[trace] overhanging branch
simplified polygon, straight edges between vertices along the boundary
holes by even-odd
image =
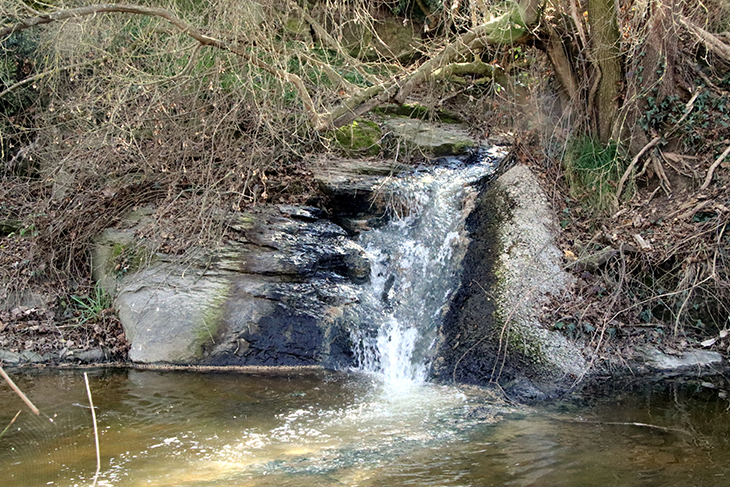
[[[272,65],[228,42],[205,34],[187,23],[168,10],[129,4],[100,4],[58,11],[21,20],[0,30],[0,38],[26,29],[41,25],[98,14],[121,13],[158,17],[167,21],[183,33],[198,41],[203,46],[210,46],[233,53],[243,58],[252,65],[294,86],[299,95],[304,108],[314,129],[320,131],[342,126],[381,104],[394,100],[402,104],[415,88],[430,78],[434,72],[461,60],[489,45],[508,45],[520,42],[530,35],[529,25],[537,21],[536,10],[528,8],[539,0],[521,0],[512,10],[475,28],[444,48],[439,54],[425,62],[405,79],[386,82],[372,87],[342,102],[340,106],[324,114],[318,113],[303,80],[297,75]],[[330,43],[335,41],[320,28],[318,34]],[[308,18],[305,12],[299,9],[299,13]]]

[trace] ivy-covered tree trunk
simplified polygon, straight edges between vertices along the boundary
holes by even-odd
[[[621,141],[627,141],[630,154],[636,154],[656,135],[654,127],[650,127],[645,119],[646,113],[650,110],[649,99],[655,105],[670,96],[689,98],[693,90],[678,72],[680,61],[679,37],[682,24],[681,5],[678,0],[653,0],[644,6],[644,10],[635,15],[628,27],[630,33],[643,28],[647,34],[640,41],[628,46],[626,57],[625,99],[636,101],[633,103],[626,103],[613,132],[620,135]]]
[[[598,69],[598,81],[591,93],[595,92],[595,98],[593,103],[588,105],[593,107],[594,113],[590,114],[595,122],[595,128],[601,141],[606,144],[611,137],[613,124],[618,112],[620,100],[622,76],[620,54],[620,33],[617,21],[616,5],[614,0],[588,0],[588,21],[590,29],[592,55]]]

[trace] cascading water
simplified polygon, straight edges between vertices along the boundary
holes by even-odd
[[[0,465],[0,485],[11,487],[42,485],[157,486],[262,487],[342,485],[452,487],[468,485],[681,485],[714,485],[727,476],[728,400],[712,383],[682,379],[634,389],[607,398],[582,396],[578,405],[566,402],[527,409],[506,404],[494,390],[419,383],[425,380],[442,315],[459,282],[459,264],[465,251],[464,218],[468,212],[469,184],[492,172],[490,161],[478,165],[434,169],[394,181],[387,194],[398,194],[392,209],[399,214],[388,226],[361,236],[372,258],[372,279],[351,319],[364,326],[355,335],[362,369],[382,376],[384,384],[362,379],[362,375],[319,370],[224,373],[122,369],[100,369],[90,372],[104,464],[97,478],[94,472],[95,432],[86,403],[85,380],[75,371],[26,369],[13,371],[19,386],[42,412],[40,418],[21,410],[23,402],[0,383]],[[704,448],[698,449],[694,438],[700,433]],[[649,417],[658,424],[640,423]],[[492,151],[490,160],[502,155]]]
[[[449,300],[459,283],[460,265],[468,244],[464,227],[468,212],[469,194],[476,195],[471,185],[494,171],[495,163],[505,155],[498,147],[481,150],[478,163],[468,165],[456,159],[448,159],[446,164],[393,180],[382,189],[391,196],[390,209],[393,217],[387,226],[361,234],[360,243],[371,256],[371,283],[363,292],[357,313],[360,326],[353,333],[360,370],[380,375],[387,384],[419,384],[425,381],[443,316],[448,307]]]

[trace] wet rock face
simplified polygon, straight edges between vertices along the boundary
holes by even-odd
[[[201,251],[186,260],[168,256],[155,256],[152,264],[116,282],[117,296],[115,304],[131,345],[130,360],[141,363],[164,363],[232,365],[324,365],[330,367],[345,367],[352,362],[348,334],[337,321],[345,308],[356,302],[356,287],[370,278],[370,264],[363,249],[349,239],[342,228],[322,218],[323,214],[315,208],[281,206],[264,208],[237,216],[232,225],[238,236],[216,251]],[[97,274],[114,267],[99,262]],[[109,282],[109,276],[96,276],[100,282]],[[106,238],[105,245],[116,245]]]
[[[383,226],[389,220],[388,209],[389,195],[382,189],[387,178],[396,176],[405,170],[411,169],[401,164],[384,161],[368,161],[352,159],[326,160],[313,163],[315,167],[314,176],[326,200],[326,204],[332,221],[346,230],[351,235]]]
[[[283,365],[324,365],[331,368],[342,368],[352,364],[351,346],[348,332],[338,321],[346,307],[356,303],[356,285],[339,275],[332,273],[319,273],[309,279],[298,282],[286,282],[273,277],[242,275],[234,279],[229,297],[222,306],[220,337],[215,344],[211,344],[210,358],[204,363],[219,365],[262,365],[266,366]]]
[[[250,215],[246,215],[242,222],[234,223],[233,228],[241,232],[246,243],[255,245],[260,249],[247,255],[242,262],[242,270],[249,273],[273,275],[313,276],[320,272],[331,272],[350,279],[355,283],[363,283],[369,279],[370,264],[363,250],[348,238],[347,233],[339,226],[327,220],[319,219],[316,215],[321,215],[321,211],[315,208],[291,207],[279,207],[279,213],[271,212],[257,213],[253,220]]]
[[[117,280],[112,271],[114,254],[126,255],[132,238],[124,232],[106,232],[98,245],[107,247],[96,267],[96,279],[117,295],[115,305],[131,346],[129,357],[133,362],[225,365],[300,366],[350,367],[354,362],[350,330],[359,326],[361,289],[370,279],[371,263],[364,249],[350,237],[369,227],[358,228],[354,223],[365,218],[383,218],[388,204],[392,205],[378,180],[398,171],[399,167],[340,161],[335,171],[328,167],[317,176],[332,204],[330,214],[352,225],[348,230],[328,219],[322,210],[306,207],[270,206],[235,215],[229,222],[232,237],[218,249],[190,252],[184,259],[167,255],[152,256],[151,263]],[[561,255],[554,244],[554,217],[534,175],[525,167],[517,165],[480,193],[467,221],[470,245],[462,261],[461,283],[452,297],[440,334],[432,375],[443,380],[483,384],[494,380],[521,399],[538,399],[550,395],[560,381],[574,379],[584,373],[585,363],[579,351],[561,335],[543,328],[537,319],[548,296],[562,293],[571,281],[561,269]],[[383,301],[388,301],[393,283],[384,284]]]
[[[550,296],[559,296],[568,290],[571,277],[561,269],[561,254],[553,241],[557,226],[547,201],[534,175],[524,166],[516,166],[505,173],[481,194],[467,222],[472,241],[465,257],[462,284],[451,305],[443,326],[439,357],[433,366],[433,374],[441,379],[480,384],[495,381],[521,400],[534,400],[548,397],[586,372],[586,363],[578,348],[559,333],[546,329],[538,320],[542,306]]]

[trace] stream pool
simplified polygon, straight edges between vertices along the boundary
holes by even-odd
[[[611,392],[530,407],[509,404],[488,390],[466,387],[403,384],[385,386],[376,378],[367,374],[307,371],[268,373],[194,372],[112,369],[88,370],[100,434],[101,466],[97,486],[280,486],[479,486],[502,485],[577,486],[600,485],[641,486],[730,485],[730,416],[724,385],[696,380],[645,384],[635,390],[625,384]],[[92,422],[82,371],[9,370],[9,374],[43,413],[36,418],[4,382],[0,386],[0,431],[22,410],[0,440],[0,486],[92,486],[96,463]]]

